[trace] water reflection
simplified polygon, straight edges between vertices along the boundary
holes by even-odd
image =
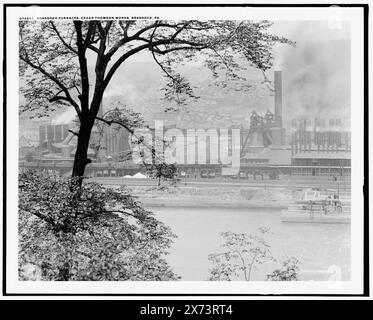
[[[300,280],[327,280],[329,276],[327,272],[329,267],[334,265],[340,267],[342,271],[342,280],[350,280],[350,225],[281,223],[279,210],[208,208],[175,208],[164,207],[151,209],[159,219],[171,227],[178,236],[170,252],[168,259],[175,272],[182,276],[183,280],[207,280],[211,266],[208,260],[208,254],[221,251],[222,240],[219,233],[225,231],[230,231],[238,233],[254,233],[258,227],[265,226],[270,228],[273,234],[267,237],[272,248],[272,252],[275,257],[281,260],[291,256],[297,257],[301,262],[301,269]],[[273,269],[272,265],[261,266],[261,270],[253,274],[253,280],[265,280],[265,275]]]

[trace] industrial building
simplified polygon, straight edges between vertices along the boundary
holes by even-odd
[[[293,120],[290,132],[286,132],[283,123],[282,71],[274,71],[274,113],[269,110],[264,114],[253,112],[247,127],[240,127],[240,167],[239,172],[232,175],[224,174],[230,178],[251,179],[280,179],[285,176],[347,176],[351,174],[351,157],[350,132],[344,131],[338,119],[315,120],[303,119]],[[87,166],[86,171],[87,176],[122,176],[128,174],[133,174],[144,169],[139,165],[135,165],[131,160],[130,134],[126,129],[103,126],[100,130],[96,128],[92,133],[91,141],[88,153],[93,162]],[[42,124],[39,128],[39,136],[38,157],[32,161],[20,157],[20,166],[31,167],[44,167],[65,173],[71,171],[76,145],[76,136],[69,131],[70,126],[66,124],[62,125]],[[206,134],[205,147],[206,162],[200,163],[197,145],[198,141],[188,138],[188,130],[180,129],[184,136],[184,153],[185,161],[181,164],[177,164],[179,175],[188,178],[212,178],[224,176],[223,168],[228,166],[211,158],[211,148],[219,149],[219,145],[213,146],[214,142],[219,144],[220,135],[217,129],[218,140],[213,140]],[[196,161],[189,161],[187,154],[192,150]],[[167,125],[164,131],[175,127]],[[25,146],[25,136],[21,143]],[[230,133],[235,128],[229,128]]]

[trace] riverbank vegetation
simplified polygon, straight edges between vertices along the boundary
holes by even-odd
[[[74,182],[74,178],[64,178],[35,171],[27,171],[19,174],[19,280],[89,280],[93,281],[100,280],[110,281],[127,280],[178,280],[179,278],[171,269],[165,259],[168,250],[175,236],[169,228],[155,218],[151,212],[143,208],[128,191],[125,187],[117,189],[106,188],[97,183],[85,182],[80,186]]]
[[[220,235],[224,238],[223,251],[218,253],[210,254],[209,259],[213,266],[210,270],[210,275],[209,280],[214,281],[224,281],[241,280],[248,281],[252,280],[254,272],[259,270],[261,265],[268,263],[278,263],[278,259],[273,256],[270,245],[266,239],[266,234],[271,232],[268,228],[260,227],[255,234],[224,232]],[[297,281],[298,277],[300,261],[296,257],[291,257],[281,262],[281,266],[268,274],[265,280],[270,281]]]

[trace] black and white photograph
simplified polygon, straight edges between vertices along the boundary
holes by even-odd
[[[364,194],[364,105],[364,7],[334,6],[307,7],[195,6],[98,5],[72,6],[60,3],[52,5],[9,6],[5,8],[6,96],[6,208],[4,212],[6,263],[6,292],[20,294],[195,294],[199,295],[274,294],[364,294],[364,247],[365,235]]]

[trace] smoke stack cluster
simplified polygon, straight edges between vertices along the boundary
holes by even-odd
[[[275,102],[274,100],[275,106],[275,119],[276,127],[282,128],[282,72],[280,71],[275,71],[274,74],[274,80],[275,98]]]

